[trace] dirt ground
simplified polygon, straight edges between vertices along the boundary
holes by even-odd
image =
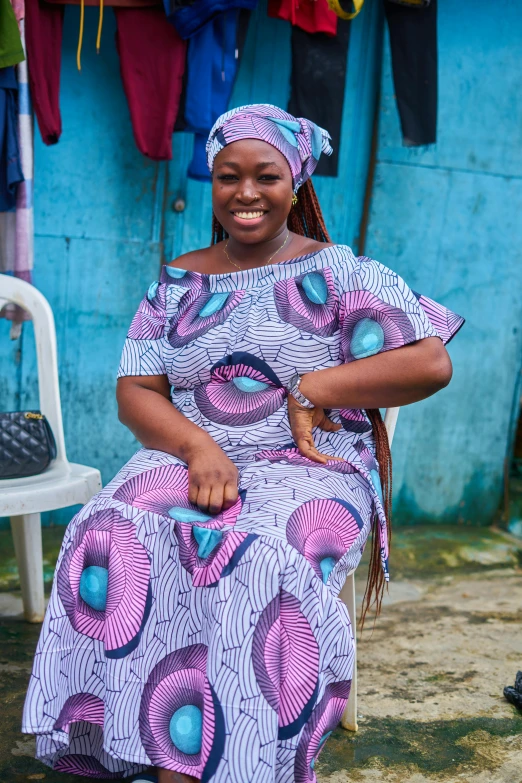
[[[337,728],[316,765],[319,783],[522,783],[522,715],[503,698],[503,686],[513,683],[517,670],[522,668],[522,542],[491,530],[471,528],[401,528],[395,537],[392,559],[392,584],[381,616],[374,626],[371,617],[359,642],[359,731],[355,734]],[[21,710],[39,628],[25,624],[20,618],[21,604],[17,588],[17,576],[9,533],[0,532],[0,783],[40,780],[51,783],[87,783],[87,779],[55,773],[33,759],[34,740],[19,733]],[[62,530],[45,530],[46,579],[49,584]],[[364,574],[357,593],[363,595]]]
[[[327,746],[317,767],[320,783],[376,782],[399,783],[522,783],[522,715],[503,698],[503,685],[512,684],[517,670],[522,668],[522,574],[516,542],[512,539],[486,531],[459,528],[433,529],[409,529],[402,531],[395,549],[398,578],[390,584],[388,601],[372,633],[370,622],[360,638],[358,652],[359,674],[359,732],[354,735],[339,728]]]

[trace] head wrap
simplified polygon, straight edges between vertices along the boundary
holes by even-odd
[[[254,104],[234,109],[220,116],[211,131],[206,145],[207,163],[212,174],[215,156],[227,145],[242,139],[258,139],[269,143],[281,152],[288,162],[292,174],[294,193],[311,176],[316,167],[322,152],[328,155],[332,153],[329,133],[307,119],[297,118],[275,106],[264,104]]]

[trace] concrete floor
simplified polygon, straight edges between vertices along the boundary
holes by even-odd
[[[516,671],[522,667],[522,541],[483,528],[403,528],[394,534],[392,557],[393,580],[382,615],[373,626],[371,617],[359,642],[359,731],[355,735],[338,728],[327,744],[316,767],[320,783],[522,783],[522,715],[502,698],[503,686],[514,682]],[[55,773],[33,760],[34,740],[19,733],[21,709],[39,629],[20,620],[21,603],[17,588],[17,575],[9,532],[0,531],[0,711],[0,783],[40,780],[55,783],[87,783],[87,779]],[[46,580],[49,586],[61,535],[59,528],[45,530]],[[364,578],[358,591],[362,596]]]

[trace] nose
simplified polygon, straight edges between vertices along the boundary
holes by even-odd
[[[246,204],[250,204],[260,199],[260,197],[257,191],[254,181],[251,179],[246,179],[241,183],[237,193],[237,197],[242,203]]]

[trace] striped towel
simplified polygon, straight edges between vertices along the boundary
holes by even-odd
[[[0,212],[0,272],[13,275],[31,283],[34,258],[33,164],[33,146],[32,113],[28,81],[27,58],[17,66],[19,109],[18,123],[19,127],[19,141],[21,162],[24,181],[17,186],[16,211]],[[8,305],[0,311],[0,316],[13,321],[10,338],[15,339],[20,335],[22,321],[29,318],[24,311],[13,305]],[[22,18],[19,22],[22,43],[25,51],[25,22]]]

